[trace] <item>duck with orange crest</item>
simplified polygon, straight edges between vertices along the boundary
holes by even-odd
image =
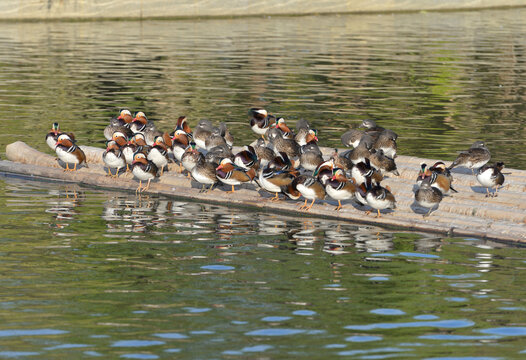
[[[132,172],[135,177],[139,180],[139,186],[136,190],[136,194],[148,190],[150,186],[151,180],[155,178],[158,174],[158,169],[156,165],[152,162],[147,159],[145,154],[141,152],[135,152],[132,167]],[[147,181],[147,184],[143,189],[142,184],[143,181]]]
[[[259,135],[264,139],[264,136],[270,127],[275,124],[276,119],[273,115],[269,115],[265,109],[259,108],[251,108],[248,113],[250,118],[250,126],[253,132]]]
[[[118,116],[114,117],[110,120],[110,124],[104,129],[104,135],[107,140],[111,140],[114,132],[119,131],[123,133],[127,136],[131,135],[130,125],[133,120],[133,116],[132,116],[130,111],[126,109],[122,109]]]
[[[49,147],[54,150],[55,150],[56,145],[58,140],[58,138],[61,134],[65,134],[61,131],[60,132],[59,124],[56,122],[52,124],[52,129],[47,133],[46,138],[46,142]],[[75,137],[73,133],[66,133],[73,142],[75,142]]]
[[[126,161],[124,155],[123,155],[120,147],[116,141],[112,140],[108,142],[107,147],[105,151],[102,155],[103,161],[106,165],[108,169],[108,176],[114,177],[114,178],[118,177],[121,168],[124,168],[126,165]],[[115,175],[112,174],[111,169],[116,169]]]
[[[252,182],[256,175],[255,169],[246,170],[242,168],[235,165],[230,158],[224,158],[216,169],[216,175],[219,180],[225,184],[232,186],[232,190],[227,193],[234,193],[235,189],[234,188],[235,185],[240,185],[244,183]]]
[[[344,170],[340,168],[333,168],[333,177],[325,181],[325,188],[327,195],[333,199],[338,201],[338,207],[334,210],[339,211],[342,207],[341,200],[355,199],[355,194],[357,190],[356,183],[354,179],[347,179]]]
[[[55,151],[58,158],[66,164],[64,171],[73,171],[77,170],[77,166],[84,164],[85,167],[88,167],[85,154],[73,141],[69,135],[65,134],[61,134],[58,138],[56,144]],[[69,168],[70,163],[74,165],[73,169]]]

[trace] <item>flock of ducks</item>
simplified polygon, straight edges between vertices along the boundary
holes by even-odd
[[[253,108],[248,111],[250,127],[259,138],[251,145],[246,145],[237,154],[232,152],[234,139],[223,122],[216,127],[208,120],[201,120],[192,131],[185,116],[179,117],[171,133],[159,131],[143,112],[137,112],[134,117],[129,110],[125,109],[112,119],[104,131],[107,146],[102,156],[109,176],[116,178],[124,171],[131,171],[139,181],[138,193],[148,190],[153,179],[164,174],[170,162],[179,164],[178,173],[185,172],[203,187],[200,191],[210,191],[220,182],[232,187],[229,193],[233,193],[237,185],[251,183],[275,195],[270,201],[278,201],[280,194],[294,200],[305,198],[299,209],[309,211],[317,200],[321,200],[328,196],[338,202],[337,210],[341,210],[343,200],[353,200],[359,205],[372,207],[381,217],[381,210],[397,208],[395,198],[388,186],[382,186],[381,182],[386,174],[399,175],[395,162],[397,151],[397,134],[391,130],[380,127],[373,120],[364,120],[359,129],[350,129],[341,136],[342,144],[353,149],[340,154],[336,148],[328,160],[324,158],[318,144],[317,131],[304,120],[299,120],[292,131],[283,118],[277,117],[260,108]],[[470,168],[480,184],[488,189],[486,196],[497,196],[498,187],[505,182],[501,171],[505,164],[487,165],[492,155],[482,141],[477,141],[468,150],[461,152],[453,163],[448,167],[441,161],[429,166],[422,164],[416,183],[415,200],[421,206],[429,209],[424,218],[437,208],[444,196],[456,191],[452,186],[453,179],[450,170],[458,165]],[[80,166],[87,166],[85,153],[77,146],[74,134],[60,131],[58,123],[54,123],[46,138],[47,144],[56,152],[57,158],[65,163],[65,171],[75,171]]]

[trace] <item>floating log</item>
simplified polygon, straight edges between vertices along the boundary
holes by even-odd
[[[397,201],[397,208],[376,218],[374,213],[366,214],[367,207],[361,207],[349,201],[343,203],[344,207],[339,211],[333,210],[338,203],[330,199],[316,203],[309,212],[297,210],[300,202],[285,200],[274,202],[268,201],[271,195],[253,185],[244,185],[231,194],[226,192],[231,186],[219,187],[207,193],[200,192],[200,185],[189,179],[186,175],[177,173],[175,165],[152,183],[148,193],[170,196],[226,205],[246,206],[263,210],[337,219],[371,224],[442,233],[452,236],[470,236],[526,244],[526,171],[513,169],[505,169],[506,182],[496,198],[485,198],[486,189],[481,187],[468,169],[453,169],[454,187],[459,191],[451,196],[445,196],[438,209],[428,217],[423,217],[424,210],[415,204],[413,191],[421,163],[433,164],[436,160],[405,156],[398,156],[396,160],[400,176],[387,177],[382,183],[389,186]],[[18,141],[6,146],[6,156],[9,161],[0,160],[0,171],[29,178],[78,183],[102,188],[134,192],[139,184],[130,173],[121,174],[118,179],[109,177],[102,161],[103,149],[86,146],[81,147],[86,154],[89,167],[83,167],[73,172],[64,172],[54,156],[40,152],[22,142]],[[333,150],[329,148],[323,148],[324,155],[328,156]]]

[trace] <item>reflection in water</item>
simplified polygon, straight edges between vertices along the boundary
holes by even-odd
[[[523,331],[516,324],[517,314],[524,310],[521,298],[525,284],[520,272],[524,269],[526,250],[475,239],[442,238],[436,235],[393,230],[367,225],[313,218],[299,218],[160,197],[87,190],[83,188],[6,178],[0,180],[0,203],[4,205],[0,225],[0,304],[3,320],[0,330],[0,356],[24,356],[30,353],[47,357],[74,358],[89,356],[159,358],[176,352],[187,358],[216,358],[218,354],[250,357],[259,352],[270,358],[289,357],[333,357],[339,353],[346,356],[398,356],[394,348],[429,358],[450,355],[469,357],[478,355],[482,348],[488,356],[513,356],[523,349],[520,337],[506,335]],[[464,346],[458,339],[468,339],[473,346]],[[489,347],[488,340],[499,345]]]

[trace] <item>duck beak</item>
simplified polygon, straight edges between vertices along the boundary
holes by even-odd
[[[220,165],[216,168],[216,172],[218,170],[221,170],[223,168],[222,165]]]
[[[314,139],[317,143],[318,141],[318,137],[316,136],[314,136]]]
[[[333,176],[331,180],[333,181],[336,180],[336,176]]]

